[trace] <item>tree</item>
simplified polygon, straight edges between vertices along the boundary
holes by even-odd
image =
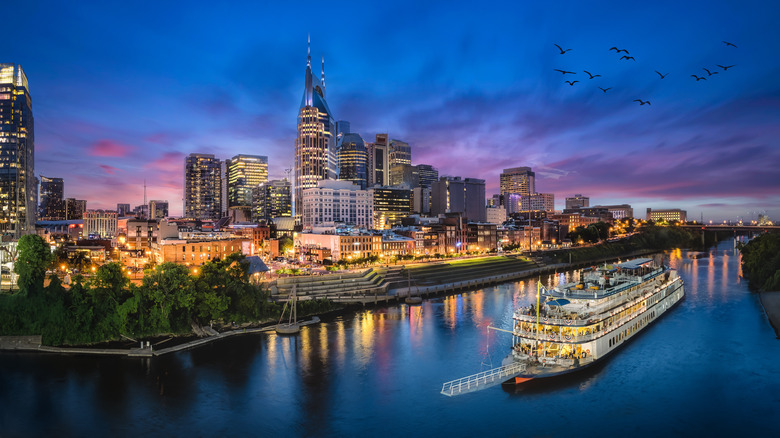
[[[130,281],[124,274],[121,263],[113,262],[102,265],[98,268],[95,275],[89,285],[100,293],[104,293],[110,297],[116,302],[126,289]]]
[[[19,275],[18,283],[22,291],[28,295],[36,295],[42,292],[46,270],[51,264],[52,256],[49,245],[38,235],[24,235],[19,239],[18,248],[19,254],[14,266],[14,272]]]
[[[147,272],[143,279],[143,291],[154,306],[151,315],[154,325],[160,330],[176,329],[176,322],[185,325],[189,320],[189,312],[193,305],[195,298],[193,283],[187,267],[169,261],[159,265],[153,270]],[[181,318],[171,325],[171,320],[174,313]]]
[[[81,272],[85,272],[88,271],[91,264],[91,259],[88,257],[86,252],[82,251],[76,251],[73,255],[70,260],[70,265]]]
[[[287,254],[287,252],[293,249],[293,245],[294,243],[292,238],[288,236],[285,236],[280,239],[279,240],[279,250],[281,254]]]

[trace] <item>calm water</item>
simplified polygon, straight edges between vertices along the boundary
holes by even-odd
[[[726,435],[754,433],[776,437],[780,414],[780,346],[757,298],[739,276],[739,256],[730,240],[711,250],[709,258],[693,260],[677,250],[665,256],[686,280],[686,300],[639,335],[602,366],[567,380],[510,395],[498,387],[450,398],[440,395],[441,383],[499,365],[509,348],[511,335],[485,329],[487,325],[510,329],[512,308],[530,303],[537,287],[534,281],[520,282],[426,302],[421,306],[371,310],[304,329],[299,337],[289,338],[269,334],[251,335],[154,360],[11,354],[0,354],[0,436],[57,435],[72,436],[153,434],[157,435],[348,436],[424,436],[595,436]],[[563,280],[560,275],[541,279],[549,283]]]

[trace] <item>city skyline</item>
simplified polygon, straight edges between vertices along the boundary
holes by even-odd
[[[51,5],[41,1],[22,11],[0,8],[9,19],[9,32],[28,36],[5,52],[3,62],[21,64],[28,76],[35,117],[36,174],[64,178],[65,197],[86,199],[90,208],[114,208],[117,203],[142,204],[145,178],[150,199],[168,199],[173,216],[182,211],[184,160],[190,153],[212,153],[223,160],[239,154],[268,156],[269,179],[280,179],[293,164],[296,110],[300,102],[306,58],[306,34],[311,34],[313,59],[328,58],[328,101],[336,120],[346,120],[365,140],[385,132],[412,145],[413,164],[431,164],[443,175],[485,179],[487,197],[499,191],[499,174],[506,168],[529,166],[536,174],[536,191],[555,194],[557,208],[562,210],[565,198],[581,192],[594,205],[630,203],[639,216],[647,208],[684,208],[691,219],[754,219],[757,211],[780,217],[780,180],[772,166],[780,161],[776,138],[780,91],[773,78],[780,68],[771,55],[780,45],[780,36],[771,30],[778,7],[745,1],[738,7],[723,2],[614,7],[571,4],[550,7],[508,4],[476,10],[457,5],[446,10],[431,4],[359,9],[311,6],[324,20],[301,20],[299,7],[269,6],[214,11],[194,8],[182,13],[176,6],[162,5],[153,16],[127,6]],[[218,32],[204,30],[204,21],[233,23]],[[392,25],[379,34],[370,32],[379,19]],[[330,25],[340,19],[356,23],[349,31]],[[621,59],[612,48],[629,49],[635,60]],[[464,17],[493,25],[476,28],[467,24]],[[690,75],[708,75],[704,68],[720,71],[699,82]],[[555,44],[572,51],[561,54]],[[555,69],[577,73],[561,75]],[[643,106],[633,100],[652,101]]]

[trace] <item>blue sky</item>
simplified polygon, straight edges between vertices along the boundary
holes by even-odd
[[[314,70],[325,55],[327,98],[337,119],[346,120],[367,139],[382,131],[413,145],[413,163],[433,164],[444,174],[486,179],[488,196],[498,191],[498,175],[504,167],[531,166],[537,173],[537,191],[554,193],[558,209],[566,196],[580,193],[591,197],[591,204],[630,203],[640,217],[646,208],[685,208],[691,217],[712,220],[755,217],[760,211],[780,220],[780,84],[780,33],[775,26],[780,16],[780,4],[763,1],[719,2],[481,2],[288,3],[232,2],[231,6],[207,2],[27,2],[0,5],[6,39],[2,61],[22,64],[30,81],[36,128],[36,173],[65,178],[65,196],[87,199],[89,208],[114,207],[117,202],[142,203],[144,178],[150,199],[168,199],[174,215],[181,212],[184,156],[192,152],[213,153],[224,159],[239,153],[268,155],[271,177],[281,177],[292,162],[296,114],[303,90],[307,34],[311,34]],[[612,47],[627,49],[636,60],[621,60]],[[553,44],[572,49],[562,56]],[[641,105],[633,99],[649,100],[651,105]],[[589,79],[584,70],[602,76]],[[725,71],[716,65],[736,65]],[[577,72],[564,75],[553,69]],[[697,82],[691,74],[707,77]],[[563,80],[578,80],[572,87]]]

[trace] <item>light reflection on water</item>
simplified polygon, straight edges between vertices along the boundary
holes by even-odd
[[[439,394],[441,383],[498,365],[507,353],[512,335],[487,329],[487,325],[511,330],[513,309],[535,302],[537,278],[452,296],[428,299],[421,305],[370,309],[303,328],[300,336],[286,337],[269,334],[236,337],[198,349],[152,360],[4,354],[0,357],[0,435],[66,435],[121,434],[223,435],[232,434],[276,436],[431,435],[465,436],[491,434],[568,436],[576,435],[595,436],[613,431],[640,436],[657,435],[750,433],[768,435],[773,431],[770,420],[780,412],[779,347],[754,295],[748,292],[739,272],[739,254],[730,242],[723,242],[705,259],[691,259],[684,250],[669,251],[664,257],[686,281],[686,300],[627,344],[625,348],[602,366],[571,379],[511,396],[497,387],[451,399]],[[578,273],[564,272],[540,277],[544,285],[576,280]],[[48,422],[29,422],[29,412],[35,412]]]

